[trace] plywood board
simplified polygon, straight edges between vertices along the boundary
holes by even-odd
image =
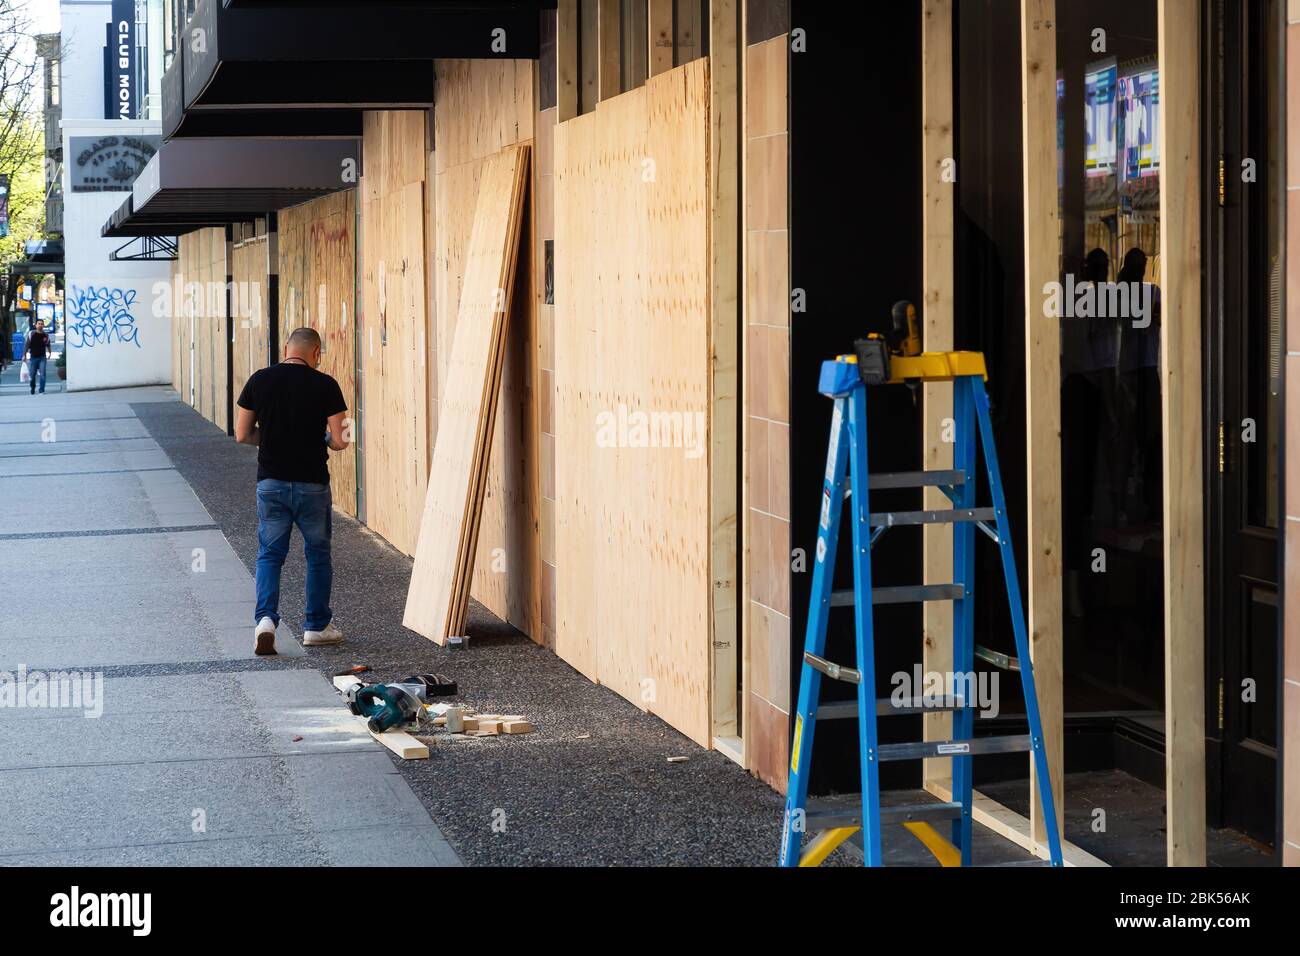
[[[169,314],[171,318],[171,385],[184,399],[183,382],[183,374],[181,359],[183,354],[182,317],[181,306],[183,301],[180,296],[182,287],[180,279],[184,251],[178,242],[178,257],[171,262],[169,271],[170,287],[168,295]]]
[[[337,380],[349,407],[349,417],[354,416],[358,408],[356,390],[355,244],[356,190],[348,190],[280,211],[278,218],[279,318],[281,344],[294,329],[305,325],[316,330],[322,337],[322,360],[320,369]],[[355,443],[344,452],[331,453],[329,465],[334,506],[352,516],[357,515],[357,447]]]
[[[235,246],[233,252],[232,324],[234,337],[233,389],[236,400],[252,373],[266,365],[268,334],[268,323],[266,315],[267,273],[266,267],[267,241],[264,237],[246,241]]]
[[[710,407],[710,267],[709,88],[707,60],[701,60],[652,78],[645,86],[602,102],[596,111],[556,127],[556,261],[555,266],[557,653],[574,667],[663,719],[704,746],[710,746],[710,493],[707,450]]]
[[[437,479],[430,484],[420,527],[419,542],[403,624],[440,644],[463,626],[482,495],[487,475],[486,464],[494,425],[509,301],[518,254],[529,168],[527,147],[513,147],[484,162],[458,310],[456,335],[452,345],[431,472]]]
[[[361,437],[365,474],[364,490],[366,523],[403,553],[414,554],[428,473],[426,414],[426,307],[423,194],[427,161],[424,126],[425,114],[396,112],[365,113],[364,126],[365,172],[358,191],[362,217],[360,347],[359,365],[364,369],[360,407],[364,409]]]
[[[209,286],[215,300],[212,331],[213,339],[213,422],[225,432],[230,429],[228,394],[231,387],[230,370],[227,361],[231,343],[230,303],[227,293],[232,268],[230,247],[226,240],[226,231],[213,229],[212,260],[213,285]]]
[[[227,281],[224,231],[221,227],[194,231],[189,245],[193,259],[192,265],[187,261],[186,267],[189,302],[194,311],[194,408],[206,419],[224,430],[226,426],[226,351],[225,336],[227,332],[225,286]]]
[[[430,225],[434,250],[430,282],[432,298],[431,347],[437,362],[430,366],[439,414],[455,332],[482,166],[490,157],[515,144],[531,145],[535,112],[535,72],[510,61],[439,60],[435,64],[438,94],[435,110],[434,196],[431,204],[437,221]],[[541,643],[539,442],[535,345],[536,305],[532,292],[531,256],[520,256],[516,293],[511,299],[507,345],[470,595],[493,613]],[[535,196],[531,196],[524,236],[530,236]]]

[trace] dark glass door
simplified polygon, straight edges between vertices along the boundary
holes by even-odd
[[[1207,560],[1210,612],[1207,629],[1209,821],[1243,831],[1265,843],[1275,844],[1278,723],[1279,453],[1282,347],[1282,209],[1285,201],[1279,80],[1280,0],[1215,0],[1209,5],[1211,62],[1207,162],[1207,284],[1207,457],[1210,511]]]

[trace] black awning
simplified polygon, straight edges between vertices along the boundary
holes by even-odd
[[[355,186],[360,176],[360,145],[358,140],[244,139],[193,139],[166,142],[137,178],[131,194],[102,227],[101,234],[106,237],[182,234],[200,228],[256,219],[268,213]]]
[[[540,0],[464,2],[411,2],[238,4],[225,4],[220,0],[201,0],[183,33],[183,53],[169,68],[178,74],[163,85],[179,86],[184,111],[214,108],[422,108],[432,106],[434,58],[537,59],[540,45]]]
[[[287,109],[274,108],[244,109],[203,108],[186,110],[184,103],[184,65],[185,49],[183,45],[177,51],[172,65],[163,75],[161,83],[162,133],[165,140],[177,137],[359,138],[362,134],[363,112],[359,109],[303,108]]]
[[[27,260],[11,261],[5,266],[5,270],[11,275],[38,275],[42,274],[59,275],[64,274],[64,263],[61,259],[56,261],[35,261]]]

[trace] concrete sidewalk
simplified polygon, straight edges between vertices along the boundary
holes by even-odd
[[[389,757],[344,709],[325,675],[307,665],[301,645],[282,628],[273,665],[252,656],[253,587],[248,571],[191,488],[131,408],[178,401],[171,389],[149,388],[87,393],[56,392],[52,376],[45,395],[32,397],[13,367],[0,380],[0,567],[6,609],[0,621],[0,835],[0,864],[181,864],[232,865],[372,864],[400,858],[416,865],[455,865],[457,858]],[[87,676],[81,706],[40,706],[52,670]]]

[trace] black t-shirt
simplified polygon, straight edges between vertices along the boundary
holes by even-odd
[[[28,342],[28,350],[32,358],[41,358],[46,357],[49,345],[49,335],[44,332],[40,332],[33,330],[29,333]]]
[[[285,362],[259,370],[249,378],[238,399],[238,405],[255,413],[260,433],[258,460],[258,480],[270,479],[294,482],[328,483],[327,418],[348,409],[341,390],[335,378],[296,362]]]

